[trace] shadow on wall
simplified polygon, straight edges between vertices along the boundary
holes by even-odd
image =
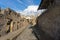
[[[35,35],[38,40],[54,40],[54,38],[53,38],[47,33],[39,28],[38,25],[36,25],[32,27],[33,31],[32,33]]]
[[[60,40],[60,4],[58,5],[58,1],[60,2],[60,0],[54,0],[53,3],[51,3],[51,0],[43,0],[41,5],[39,6],[39,9],[42,9],[43,8],[44,9],[44,8],[47,8],[48,10],[42,13],[42,15],[39,16],[37,19],[36,25],[32,28],[33,29],[33,31],[36,36],[38,38],[38,40]],[[48,4],[50,4],[49,6]],[[51,5],[54,4],[54,5]],[[48,2],[49,1],[49,2]],[[57,1],[57,2],[56,1]],[[47,3],[46,2],[47,2]],[[57,6],[58,5],[58,6]]]

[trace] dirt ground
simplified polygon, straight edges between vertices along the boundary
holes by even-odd
[[[33,31],[31,27],[31,25],[27,27],[16,39],[17,40],[37,40],[37,39],[33,33]]]

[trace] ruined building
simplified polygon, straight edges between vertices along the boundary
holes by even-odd
[[[42,0],[40,5],[39,6],[38,10],[43,9],[48,9],[40,15],[37,19],[37,25],[36,23],[37,27],[38,28],[39,28],[40,35],[39,33],[40,37],[40,39],[38,40],[60,40],[60,0]]]
[[[0,36],[6,35],[7,33],[15,31],[22,27],[27,25],[28,24],[27,20],[26,20],[22,18],[21,19],[21,15],[13,10],[9,8],[5,8],[7,9],[1,9],[0,12]],[[25,25],[25,23],[26,23],[26,24]]]

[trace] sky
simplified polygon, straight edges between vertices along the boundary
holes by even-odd
[[[33,9],[30,9],[30,6],[31,8],[35,8],[35,7],[39,6],[40,3],[41,2],[41,0],[0,0],[0,7],[4,9],[4,8],[8,8],[8,7],[16,11],[23,11],[23,10],[26,10],[27,8],[31,10]],[[31,7],[32,6],[32,7]]]
[[[37,11],[38,8],[41,2],[41,0],[0,0],[0,6],[2,9],[9,8],[21,14],[22,15],[27,15],[25,16],[30,15],[34,15],[34,16],[38,15],[38,12],[40,12],[40,15],[42,11],[40,10],[41,11]]]

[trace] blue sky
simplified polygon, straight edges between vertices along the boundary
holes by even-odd
[[[38,6],[40,4],[41,0],[0,0],[0,7],[3,8],[7,8],[8,7],[14,10],[25,10],[28,6],[33,5],[37,5]]]

